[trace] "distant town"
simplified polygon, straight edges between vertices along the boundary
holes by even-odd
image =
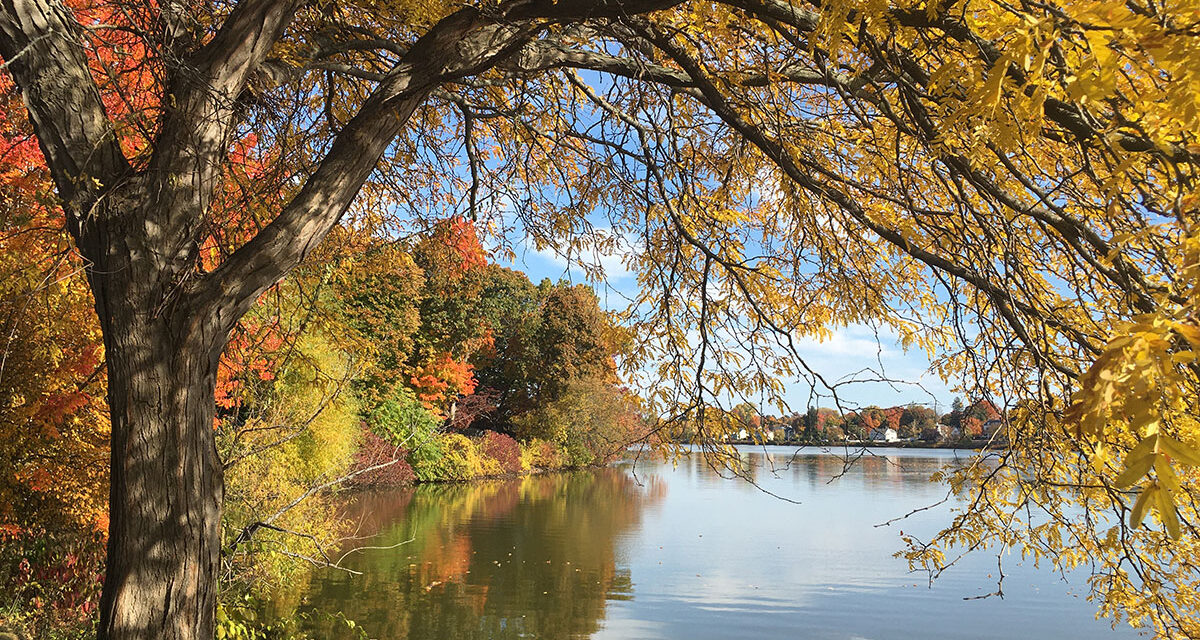
[[[783,416],[763,416],[750,403],[743,403],[724,413],[722,418],[728,421],[724,438],[726,442],[765,444],[904,443],[928,445],[951,445],[989,442],[999,444],[1005,441],[1002,431],[1003,413],[988,400],[977,400],[964,405],[961,399],[954,399],[949,413],[939,414],[932,408],[916,404],[883,408],[871,406],[854,411],[841,412],[831,408],[817,407]],[[688,442],[695,433],[683,433],[681,438]]]

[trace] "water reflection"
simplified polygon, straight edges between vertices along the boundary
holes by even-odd
[[[367,549],[351,554],[343,564],[363,572],[361,576],[329,574],[318,575],[304,598],[324,611],[340,611],[379,638],[585,638],[597,631],[608,601],[631,598],[632,578],[618,556],[619,541],[635,530],[646,507],[660,500],[666,487],[656,476],[639,483],[622,469],[604,469],[593,473],[561,474],[482,484],[433,486],[357,495],[347,509],[363,533],[380,532],[362,545],[395,548]],[[345,637],[346,631],[330,621],[328,628],[313,630],[317,637]],[[292,605],[285,600],[276,603],[276,615],[284,614]]]
[[[284,615],[298,606],[340,612],[366,627],[372,638],[720,639],[729,638],[1120,638],[1137,636],[1093,620],[1094,607],[1072,590],[1085,590],[1084,576],[1062,578],[1006,560],[1005,599],[963,600],[995,590],[995,556],[973,555],[929,588],[922,574],[910,574],[904,561],[891,557],[900,547],[900,530],[926,537],[951,519],[954,501],[885,527],[878,524],[943,499],[946,489],[927,480],[931,473],[956,460],[955,452],[883,450],[847,465],[843,455],[776,448],[770,456],[746,449],[739,460],[756,484],[724,479],[697,456],[674,465],[646,462],[587,473],[553,475],[480,485],[445,486],[360,495],[348,506],[365,534],[383,532],[365,544],[382,547],[412,541],[392,549],[371,549],[353,555],[345,562],[365,575],[321,573],[300,597],[280,599],[276,612]],[[315,631],[316,637],[345,637],[332,625]],[[762,490],[797,501],[783,502]]]

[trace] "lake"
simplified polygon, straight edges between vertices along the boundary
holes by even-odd
[[[996,591],[996,557],[985,552],[970,556],[929,586],[925,573],[909,573],[905,560],[895,558],[902,530],[926,538],[948,520],[952,502],[890,525],[876,526],[943,498],[946,489],[928,481],[929,475],[966,451],[878,449],[844,471],[841,454],[772,446],[769,459],[760,447],[742,450],[756,484],[722,478],[695,455],[674,465],[646,459],[597,470],[464,485],[445,485],[353,494],[346,506],[362,537],[353,545],[374,547],[350,553],[342,564],[363,574],[320,570],[309,583],[278,597],[277,615],[300,608],[342,612],[375,639],[543,638],[644,639],[985,639],[1138,638],[1136,631],[1095,620],[1083,573],[1063,577],[1019,562],[1019,556],[1005,557],[1004,598],[969,599]],[[355,637],[327,619],[312,629],[318,637]]]

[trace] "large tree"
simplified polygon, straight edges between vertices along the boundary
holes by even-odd
[[[664,6],[665,2],[519,2],[463,8],[446,16],[411,41],[390,43],[401,52],[364,98],[349,106],[351,116],[333,135],[326,150],[278,215],[213,269],[204,268],[199,249],[214,221],[208,217],[231,147],[251,108],[272,109],[270,102],[255,105],[252,85],[274,68],[265,64],[291,30],[309,29],[315,47],[318,28],[296,22],[298,14],[320,22],[322,8],[291,0],[252,0],[230,4],[160,5],[148,19],[132,26],[147,43],[145,64],[159,73],[157,113],[144,153],[128,158],[91,67],[89,31],[106,25],[82,25],[60,1],[18,0],[0,8],[0,53],[20,90],[67,217],[67,227],[85,261],[104,338],[112,422],[109,548],[99,631],[103,638],[207,638],[213,636],[223,483],[213,438],[214,394],[217,363],[232,328],[261,294],[296,266],[338,222],[393,141],[420,106],[445,83],[487,71],[558,22],[597,19]],[[352,32],[357,25],[331,18],[320,26]]]
[[[66,215],[67,226],[86,264],[104,338],[112,415],[111,537],[100,634],[106,638],[202,638],[212,634],[223,473],[212,442],[215,366],[231,329],[261,294],[295,268],[359,199],[368,209],[414,213],[449,207],[496,221],[510,213],[540,245],[597,264],[603,255],[626,250],[642,291],[630,312],[640,331],[631,366],[659,363],[651,407],[662,414],[699,418],[703,436],[719,441],[720,420],[705,421],[704,408],[742,392],[778,401],[782,379],[801,376],[837,401],[843,383],[824,379],[801,359],[798,339],[828,337],[840,324],[888,325],[904,341],[934,355],[940,373],[1009,411],[1003,472],[979,466],[974,481],[958,483],[973,506],[937,542],[984,541],[1049,555],[1066,566],[1095,559],[1094,585],[1108,611],[1149,617],[1163,632],[1189,633],[1198,542],[1190,535],[1169,543],[1163,534],[1075,516],[1065,502],[1123,517],[1134,502],[1113,485],[1143,483],[1138,522],[1151,502],[1172,538],[1195,520],[1192,477],[1168,463],[1197,461],[1196,281],[1200,277],[1200,236],[1195,233],[1200,10],[1190,1],[512,0],[480,3],[304,3],[266,0],[115,6],[109,20],[44,0],[0,2],[0,55],[21,92]],[[250,133],[274,151],[276,210],[232,237],[225,184]],[[112,65],[112,42],[133,41],[142,64]],[[914,542],[913,561],[939,568],[941,547]],[[1168,586],[1150,596],[1139,595],[1132,573]],[[609,229],[593,227],[588,214],[607,214]]]

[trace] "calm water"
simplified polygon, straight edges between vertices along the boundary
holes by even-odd
[[[996,557],[983,554],[969,558],[929,587],[924,574],[909,573],[905,561],[891,557],[900,547],[900,530],[926,537],[947,520],[951,504],[889,526],[874,526],[940,499],[945,491],[927,481],[929,474],[954,459],[955,452],[879,450],[834,479],[844,468],[838,456],[778,448],[769,460],[761,451],[744,454],[762,488],[800,502],[786,503],[742,481],[723,479],[696,458],[672,465],[645,461],[602,470],[460,486],[432,486],[354,496],[347,509],[361,523],[359,535],[379,534],[357,544],[393,548],[359,550],[343,562],[364,575],[323,572],[300,592],[282,595],[275,606],[280,615],[296,607],[340,611],[367,629],[371,637],[387,639],[566,638],[623,639],[939,639],[1137,638],[1136,632],[1094,620],[1083,574],[1063,578],[1009,558],[1005,562],[1004,598],[964,599],[995,591]],[[333,624],[316,630],[321,637],[350,637]]]

